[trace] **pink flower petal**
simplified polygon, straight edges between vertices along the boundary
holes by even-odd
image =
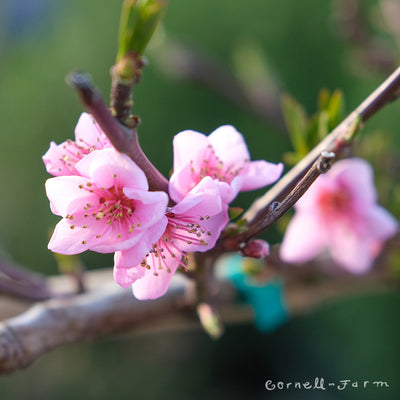
[[[189,252],[197,252],[195,251],[203,252],[207,251],[214,247],[216,242],[220,236],[222,231],[229,221],[228,212],[227,213],[228,206],[223,204],[223,208],[221,212],[199,222],[200,228],[206,232],[198,238],[193,234],[193,238],[188,240],[174,238],[174,242],[176,246],[182,251]],[[204,243],[199,243],[194,239],[203,239]]]
[[[197,180],[193,179],[193,175],[191,169],[192,167],[190,163],[189,163],[179,169],[175,169],[169,181],[169,194],[172,199],[177,203],[181,201],[185,196],[188,193],[196,186]]]
[[[145,229],[160,220],[161,216],[164,215],[169,201],[168,196],[165,192],[151,192],[128,188],[124,188],[123,191],[128,198],[135,199],[135,207],[134,216],[135,224],[140,223],[141,225],[139,229]]]
[[[240,191],[248,191],[258,189],[268,185],[274,182],[279,179],[283,171],[284,167],[282,163],[276,164],[270,163],[263,160],[253,161],[246,164],[243,170],[240,174],[240,176],[243,176],[243,182]]]
[[[153,246],[160,238],[164,232],[168,222],[165,216],[160,222],[154,225],[146,230],[141,237],[140,241],[134,246],[123,251],[117,251],[114,256],[114,268],[120,269],[125,268],[129,268],[136,267],[142,261]]]
[[[329,238],[326,235],[324,231],[324,227],[318,219],[313,215],[309,213],[296,213],[290,222],[287,229],[282,243],[280,249],[280,256],[283,261],[290,263],[302,263],[310,260],[319,254],[325,247]]]
[[[370,164],[364,160],[357,158],[349,158],[337,162],[332,169],[328,172],[330,179],[342,184],[351,195],[358,207],[364,207],[375,203],[377,199],[377,196],[373,178],[373,170]]]
[[[145,268],[144,268],[139,265],[134,267],[128,268],[114,268],[113,272],[114,278],[115,281],[122,287],[126,289],[132,285],[135,281],[143,277],[145,273]]]
[[[329,191],[334,191],[336,186],[334,182],[327,177],[327,173],[319,176],[315,181],[307,190],[301,198],[299,199],[295,205],[295,209],[299,212],[303,212],[318,213],[319,203],[319,197],[322,191],[331,192]]]
[[[93,243],[93,233],[89,230],[82,229],[78,228],[77,230],[70,228],[75,225],[69,223],[66,219],[62,219],[56,226],[52,236],[49,242],[48,247],[51,251],[58,253],[67,255],[78,254],[88,250]]]
[[[173,207],[171,211],[176,214],[182,214],[187,213],[189,209],[191,215],[204,216],[208,215],[210,216],[219,213],[222,209],[222,204],[217,183],[211,178],[207,176],[187,194],[183,200]]]
[[[226,164],[242,164],[246,161],[250,161],[250,155],[246,144],[242,135],[231,125],[224,125],[213,131],[208,137],[209,142],[211,143],[218,158]]]
[[[203,134],[195,131],[190,130],[186,130],[179,133],[174,137],[173,142],[174,164],[174,171],[179,169],[187,165],[192,161],[196,160],[198,154],[200,154],[206,149],[209,144],[207,137]]]
[[[112,146],[107,137],[98,125],[90,114],[84,112],[81,115],[75,128],[75,136],[77,145],[90,149],[99,149]]]
[[[84,190],[79,189],[81,185],[85,186],[88,182],[88,179],[80,176],[61,176],[48,179],[45,184],[46,194],[50,201],[53,214],[64,216],[68,213],[68,207],[71,201],[78,199],[82,202],[87,203],[91,203],[96,197],[96,196]]]
[[[173,258],[167,254],[166,257],[165,262],[168,268],[164,266],[160,270],[158,263],[158,259],[148,260],[151,269],[145,271],[145,275],[137,281],[133,283],[132,288],[134,296],[140,300],[153,299],[157,298],[163,295],[167,292],[170,282],[180,262],[177,258]]]
[[[338,224],[331,233],[331,238],[329,245],[330,253],[334,261],[350,272],[357,274],[365,273],[367,271],[371,268],[374,260],[374,255],[371,246],[370,247],[371,242],[368,238],[355,232],[350,225],[348,227],[344,224]]]
[[[70,175],[74,175],[77,173],[73,165],[77,162],[75,160],[72,165],[65,160],[65,147],[70,145],[65,142],[59,145],[52,141],[48,150],[43,156],[42,159],[46,167],[46,171],[50,174],[55,176]]]
[[[99,187],[103,187],[108,188],[114,186],[135,188],[136,189],[148,190],[148,185],[146,177],[143,171],[127,156],[118,152],[112,148],[108,148],[101,150],[96,150],[91,153],[79,161],[75,166],[77,170],[80,174],[89,178],[95,184]]]
[[[366,224],[368,231],[370,237],[379,240],[384,241],[395,235],[399,228],[398,221],[385,209],[377,204],[373,208],[369,209],[367,214],[364,216],[366,220]]]

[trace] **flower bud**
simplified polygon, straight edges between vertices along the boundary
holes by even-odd
[[[269,245],[266,241],[259,239],[255,239],[257,240],[250,241],[242,250],[242,252],[244,256],[259,259],[265,258],[269,253]]]

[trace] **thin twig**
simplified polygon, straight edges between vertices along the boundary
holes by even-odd
[[[323,151],[320,156],[292,190],[283,200],[282,202],[273,202],[265,216],[259,218],[251,225],[246,230],[235,235],[226,237],[222,240],[220,246],[223,248],[217,251],[225,250],[224,251],[236,250],[240,248],[250,239],[258,235],[272,225],[288,211],[304,194],[316,179],[320,175],[328,171],[336,155],[331,152]]]
[[[45,277],[37,273],[32,272],[18,265],[4,260],[0,260],[0,293],[30,301],[37,301],[49,299],[52,296],[47,284]]]
[[[168,193],[168,181],[147,158],[140,146],[136,129],[137,128],[129,129],[118,122],[112,115],[110,111],[105,104],[100,94],[93,85],[89,76],[86,74],[75,72],[67,76],[67,83],[78,91],[82,103],[93,117],[118,151],[126,154],[142,169],[148,179],[150,190],[156,191],[157,190],[163,191]]]
[[[0,295],[4,294],[12,297],[17,298],[28,301],[42,301],[51,298],[51,294],[48,290],[41,287],[33,286],[29,284],[24,284],[18,281],[8,279],[0,278]]]
[[[368,22],[368,15],[370,6],[359,0],[335,0],[335,11],[334,15],[337,26],[336,31],[339,37],[347,41],[349,45],[353,48],[351,55],[357,59],[358,63],[357,68],[361,65],[385,74],[390,73],[396,65],[396,58],[395,49],[389,47],[386,41],[381,39],[379,35],[375,34],[372,28]],[[379,1],[377,6],[381,8],[383,20],[381,25],[396,39],[396,26],[398,26],[398,18],[396,15],[397,0]],[[386,15],[387,6],[390,10],[390,18]],[[393,20],[395,24],[391,25]]]
[[[112,81],[110,99],[110,108],[114,116],[120,123],[129,128],[136,128],[139,122],[139,119],[131,114],[134,103],[133,96],[133,87],[140,82],[142,74],[142,70],[146,63],[145,59],[136,53],[132,52],[129,52],[111,68],[111,73]]]
[[[5,260],[0,260],[0,274],[4,274],[9,278],[23,282],[28,283],[35,286],[44,288],[46,284],[46,280],[44,276],[36,272],[33,272],[25,268]]]
[[[381,108],[397,98],[400,86],[400,66],[365,100],[341,123],[304,158],[296,165],[284,176],[263,196],[253,203],[244,215],[244,218],[249,221],[248,226],[256,224],[258,219],[262,219],[269,211],[271,205],[276,202],[282,202],[287,195],[296,185],[323,151],[333,152],[338,155],[348,144],[347,137],[349,130],[359,118],[364,122],[378,112]]]

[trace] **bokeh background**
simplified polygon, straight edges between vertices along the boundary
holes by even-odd
[[[230,326],[221,340],[213,342],[199,329],[110,339],[95,343],[70,346],[45,356],[27,370],[0,379],[0,399],[107,399],[111,398],[240,399],[397,399],[400,395],[400,328],[399,317],[400,297],[398,292],[374,292],[337,299],[301,317],[291,318],[272,333],[260,333],[251,325]],[[267,120],[245,105],[233,102],[213,87],[191,79],[180,79],[178,54],[172,53],[172,45],[183,45],[214,66],[218,72],[250,86],[291,93],[312,115],[320,88],[343,90],[347,111],[351,111],[381,82],[395,65],[399,52],[398,32],[391,28],[390,15],[384,12],[390,1],[320,0],[298,0],[198,1],[171,0],[164,25],[148,51],[149,65],[144,71],[143,82],[135,89],[135,113],[141,116],[140,141],[148,156],[164,174],[168,175],[172,166],[172,137],[186,128],[208,133],[222,124],[231,124],[244,134],[253,158],[279,162],[283,153],[290,150],[290,143],[282,127]],[[41,160],[51,141],[60,142],[73,137],[73,130],[82,109],[76,95],[65,83],[65,75],[77,69],[89,72],[107,100],[110,88],[109,70],[114,61],[121,1],[91,0],[0,0],[0,116],[1,126],[0,159],[0,245],[3,253],[28,268],[47,274],[57,274],[57,265],[47,246],[49,234],[58,219],[50,213],[43,184],[48,177]],[[392,104],[367,123],[362,139],[365,153],[374,155],[374,148],[368,148],[368,140],[398,155],[400,151],[399,118],[400,104]],[[336,382],[342,379],[388,381],[390,389],[347,389],[343,391],[265,391],[265,380],[305,381],[316,377]],[[87,253],[82,258],[89,269],[112,265],[112,256]],[[255,196],[246,194],[237,199],[236,205],[245,206]],[[273,230],[265,236],[272,242],[279,242],[279,232]],[[388,198],[387,207],[398,217],[396,202]],[[254,65],[254,56],[266,67],[261,75]]]

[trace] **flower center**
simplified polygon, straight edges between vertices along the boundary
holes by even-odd
[[[134,223],[133,218],[135,210],[135,200],[127,197],[123,192],[123,190],[115,186],[108,188],[98,188],[93,184],[87,181],[86,185],[80,184],[79,188],[94,194],[98,197],[98,202],[94,203],[86,203],[83,207],[83,214],[79,211],[80,220],[88,220],[82,226],[83,229],[88,228],[88,224],[104,221],[109,226],[116,229],[116,238],[120,239],[126,233],[131,234],[136,227],[140,227],[141,223]],[[74,218],[74,214],[70,214],[65,217],[73,222]],[[104,233],[103,229],[101,234],[99,231],[95,238],[100,238]],[[69,228],[74,229],[74,225],[72,223]],[[81,244],[87,244],[83,242]]]
[[[153,274],[158,277],[158,270],[166,269],[168,273],[172,272],[169,260],[173,258],[179,267],[187,268],[188,259],[185,251],[180,250],[178,241],[183,241],[190,245],[206,246],[208,243],[203,239],[213,234],[205,228],[202,223],[210,218],[209,216],[199,217],[189,217],[179,216],[171,212],[167,212],[168,223],[165,232],[161,238],[153,247],[143,260],[141,266],[149,269],[153,268]]]
[[[217,157],[213,148],[211,145],[208,145],[203,155],[203,159],[200,160],[199,167],[195,168],[191,160],[191,171],[193,180],[199,183],[204,177],[209,176],[214,179],[230,184],[235,177],[240,173],[243,168],[243,164],[237,164],[235,165],[231,164],[227,165]]]
[[[90,147],[87,147],[79,145],[75,142],[69,139],[62,145],[63,153],[62,158],[59,160],[64,163],[72,172],[76,163],[91,151]]]
[[[70,139],[68,139],[63,145],[62,143],[63,154],[60,160],[62,162],[68,167],[70,171],[73,171],[75,164],[79,161],[85,156],[95,150],[104,148],[106,144],[106,139],[103,138],[104,134],[99,131],[99,137],[97,137],[97,143],[91,145],[82,138],[79,139],[79,143]]]
[[[324,191],[320,194],[319,199],[319,205],[322,210],[325,214],[342,214],[349,210],[350,204],[350,196],[348,192],[344,189],[340,189],[333,192],[329,191]]]

